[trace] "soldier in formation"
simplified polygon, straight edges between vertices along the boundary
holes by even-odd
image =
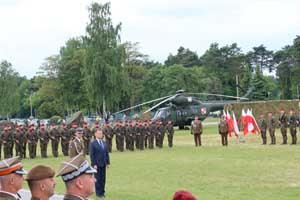
[[[49,133],[46,129],[44,125],[45,124],[41,124],[41,125],[37,133],[37,135],[39,139],[40,143],[41,157],[43,158],[47,158],[47,148],[49,141]]]
[[[58,146],[60,138],[60,134],[58,129],[56,125],[57,124],[52,124],[50,130],[49,135],[51,140],[52,152],[52,153],[54,157],[58,157]]]
[[[267,127],[267,123],[265,119],[264,114],[261,114],[258,121],[258,126],[259,126],[262,139],[262,145],[266,145],[267,141],[267,135],[266,137]]]
[[[89,153],[89,147],[91,140],[92,136],[92,132],[88,126],[88,123],[86,122],[84,122],[83,127],[83,135],[84,147],[84,151],[87,156]]]
[[[282,135],[283,142],[282,143],[283,145],[287,144],[287,132],[288,122],[288,118],[284,110],[282,110],[281,109],[279,118],[278,122],[280,126],[280,130]]]
[[[62,123],[61,127],[60,128],[61,144],[62,152],[64,156],[68,156],[69,155],[68,152],[69,145],[71,138],[71,133],[68,129],[65,123]]]
[[[269,112],[268,114],[267,127],[270,135],[271,141],[270,145],[275,145],[276,143],[275,130],[276,126],[276,122],[272,112]]]
[[[290,144],[295,145],[297,144],[297,135],[296,137],[297,129],[297,123],[300,123],[297,120],[297,118],[294,113],[294,110],[290,110],[289,118],[289,122],[288,122],[289,124],[291,137],[292,139],[292,143]]]

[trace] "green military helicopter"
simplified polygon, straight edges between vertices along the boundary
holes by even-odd
[[[237,100],[229,100],[207,101],[201,101],[197,96],[201,95],[210,96],[223,97],[228,98],[232,98],[236,99],[240,101],[246,101],[253,91],[255,87],[251,87],[246,93],[243,97],[237,97],[226,95],[206,93],[188,93],[183,90],[177,90],[176,94],[163,97],[142,103],[120,111],[114,114],[125,112],[129,110],[149,104],[156,102],[159,102],[144,112],[143,115],[153,110],[157,109],[152,119],[150,120],[155,121],[159,120],[166,124],[170,119],[175,126],[179,126],[179,129],[183,129],[185,125],[190,125],[196,114],[202,122],[209,114],[209,113],[214,111],[223,110],[225,105],[235,102]],[[164,105],[164,107],[160,107]]]

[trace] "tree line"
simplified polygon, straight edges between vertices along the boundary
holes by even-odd
[[[120,33],[122,27],[121,23],[114,25],[111,18],[110,3],[103,4],[93,3],[88,7],[89,17],[85,35],[69,39],[57,54],[47,57],[33,78],[28,79],[19,75],[9,61],[3,60],[0,64],[0,116],[17,117],[27,117],[31,115],[30,104],[34,108],[32,113],[39,118],[48,118],[55,115],[66,116],[76,111],[81,110],[88,114],[95,113],[113,112],[146,101],[168,95],[174,94],[176,90],[184,89],[190,92],[205,92],[231,95],[236,96],[237,80],[241,89],[240,96],[245,92],[252,84],[256,88],[251,100],[288,99],[299,98],[300,76],[300,36],[296,36],[291,45],[288,45],[277,51],[268,50],[264,45],[257,46],[247,53],[243,53],[237,43],[221,46],[217,43],[212,43],[202,56],[186,47],[179,47],[175,55],[170,54],[163,63],[150,60],[148,55],[143,54],[138,43],[132,42],[121,42]],[[276,76],[269,75],[265,72],[276,73]],[[204,100],[213,97],[203,97]]]

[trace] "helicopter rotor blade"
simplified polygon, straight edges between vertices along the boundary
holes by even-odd
[[[171,100],[173,98],[177,96],[177,93],[176,95],[172,95],[172,96],[160,102],[147,110],[142,114],[144,114],[154,109],[164,103]]]
[[[243,100],[250,100],[248,98],[240,97],[233,96],[227,95],[216,94],[208,93],[187,93],[185,94],[195,95],[199,95],[214,96],[225,97],[238,99]]]
[[[122,110],[115,113],[113,114],[116,114],[124,112],[128,110],[130,110],[134,108],[142,106],[150,103],[158,101],[163,100],[172,96],[174,95],[170,95],[168,96],[162,97],[149,101],[136,105]]]

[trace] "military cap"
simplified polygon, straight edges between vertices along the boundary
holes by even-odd
[[[3,160],[0,161],[0,176],[2,176],[14,173],[16,174],[25,175],[28,173],[23,169],[23,166],[21,162],[20,161],[19,157],[17,156],[18,157],[14,157]]]
[[[77,127],[79,128],[76,128],[76,133],[83,133],[83,129],[81,127]]]
[[[35,181],[49,178],[53,178],[55,175],[55,171],[50,167],[43,165],[38,165],[29,170],[29,171],[26,178],[27,181]]]
[[[93,169],[85,158],[83,153],[81,153],[76,156],[62,163],[58,172],[56,176],[61,176],[64,182],[67,182],[76,178],[83,174],[93,174],[97,172],[94,168]]]

